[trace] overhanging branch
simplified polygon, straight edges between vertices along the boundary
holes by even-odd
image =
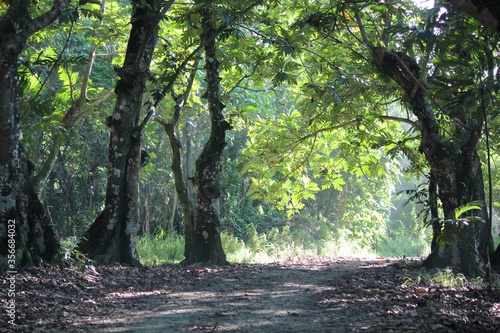
[[[447,2],[451,4],[455,7],[465,12],[470,15],[478,21],[484,26],[492,29],[500,33],[500,24],[499,20],[500,16],[500,7],[497,0],[474,0],[476,1],[468,0],[447,0]]]

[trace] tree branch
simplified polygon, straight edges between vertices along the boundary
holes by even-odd
[[[413,127],[417,127],[418,125],[419,124],[415,121],[410,120],[410,119],[398,117],[382,115],[377,117],[381,119],[395,121],[405,123],[410,125]]]
[[[497,0],[447,0],[447,2],[451,4],[455,7],[465,12],[470,15],[478,21],[484,26],[492,29],[500,33],[500,7]]]
[[[70,0],[54,0],[54,4],[52,8],[47,12],[30,21],[25,30],[23,34],[25,38],[28,38],[36,32],[44,28],[50,24],[62,13],[63,9],[69,6]]]

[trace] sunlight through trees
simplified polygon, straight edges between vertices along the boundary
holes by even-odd
[[[452,267],[465,274],[483,276],[488,272],[490,254],[494,265],[500,262],[499,232],[494,208],[498,206],[498,163],[499,13],[490,0],[477,1],[481,6],[464,7],[463,1],[274,1],[157,1],[12,1],[0,5],[0,46],[1,86],[0,207],[0,265],[7,268],[9,257],[8,221],[15,221],[15,264],[70,260],[138,265],[160,261],[225,265],[228,257],[267,261],[287,255],[330,257],[344,253],[380,256],[427,256],[427,267]],[[167,258],[146,258],[158,248],[171,253]]]

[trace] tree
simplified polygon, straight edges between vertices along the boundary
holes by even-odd
[[[475,1],[453,0],[448,0],[448,2],[457,8],[462,10],[473,17],[486,27],[494,30],[498,33],[500,33],[500,4],[498,1],[490,0]],[[500,244],[498,244],[497,248],[491,256],[491,262],[496,265],[500,265]],[[490,214],[488,223],[488,227],[491,228],[491,221],[493,213],[490,209]],[[491,203],[489,207],[493,207]]]
[[[185,258],[190,258],[190,263],[194,262],[192,251],[197,245],[194,238],[194,231],[196,223],[196,216],[195,203],[190,192],[187,176],[188,168],[183,168],[182,157],[182,145],[178,137],[178,124],[182,109],[190,94],[196,74],[198,61],[196,61],[194,68],[190,75],[185,89],[182,94],[178,95],[172,92],[172,96],[175,102],[173,116],[171,120],[167,121],[158,116],[155,118],[163,127],[169,139],[172,155],[172,160],[171,167],[175,183],[175,190],[181,207],[184,226],[185,246],[185,250],[184,254]]]
[[[30,38],[19,59],[19,81],[23,144],[29,163],[34,187],[54,223],[54,227],[61,237],[81,235],[102,208],[104,193],[100,190],[106,183],[105,167],[107,163],[107,150],[101,143],[107,142],[108,134],[103,121],[112,110],[115,75],[112,64],[113,58],[122,57],[129,31],[126,25],[130,7],[109,1],[78,1],[66,9],[54,24],[39,32]],[[109,10],[103,14],[102,10],[106,5]]]
[[[291,63],[279,76],[286,79],[292,76],[306,87],[300,108],[276,119],[274,128],[280,132],[266,132],[267,137],[285,138],[266,143],[259,141],[262,147],[258,160],[268,162],[266,166],[259,166],[271,175],[284,174],[287,180],[279,185],[272,176],[261,180],[257,187],[280,190],[286,200],[298,202],[320,189],[311,182],[323,185],[328,178],[333,186],[341,185],[340,170],[353,172],[357,164],[363,172],[372,172],[374,152],[382,147],[386,153],[398,149],[413,161],[418,161],[413,150],[419,148],[431,172],[432,181],[436,182],[443,215],[438,221],[437,245],[426,263],[431,266],[452,266],[469,275],[483,274],[486,246],[490,241],[485,223],[473,223],[470,212],[486,220],[487,211],[483,209],[468,210],[463,207],[475,201],[485,201],[478,147],[484,121],[483,106],[488,107],[493,91],[496,42],[470,20],[459,19],[455,11],[439,15],[439,7],[418,17],[419,11],[406,2],[395,1],[390,3],[367,2],[362,5],[340,2],[326,3],[299,10],[300,16],[292,26],[295,31],[287,35],[288,50],[300,50],[305,75],[292,65],[297,57],[293,53],[284,63]],[[407,118],[388,114],[387,106],[398,101],[408,110]],[[328,142],[328,147],[337,153],[318,150],[328,133],[335,130],[344,132]],[[386,123],[395,121],[408,124],[411,128],[392,128]],[[317,164],[312,177],[306,171],[306,165]],[[305,189],[301,195],[296,184],[287,179],[302,180],[299,186]],[[457,219],[457,212],[469,212]],[[417,140],[421,141],[419,147],[412,145]],[[359,160],[350,166],[348,160]],[[260,168],[253,163],[252,168]]]
[[[500,32],[500,4],[495,0],[478,0],[474,1],[464,0],[447,0],[447,2],[469,14],[480,22],[486,27]]]
[[[423,47],[424,53],[420,55],[421,63],[417,63],[414,45],[407,41],[402,53],[389,49],[393,42],[390,35],[385,35],[385,39],[374,41],[368,31],[364,21],[370,20],[372,24],[378,19],[366,15],[361,20],[361,14],[353,7],[360,38],[370,52],[374,65],[382,75],[394,81],[405,94],[405,101],[418,120],[421,139],[420,150],[424,155],[429,165],[432,179],[436,183],[443,212],[443,218],[434,235],[437,241],[425,263],[429,267],[440,267],[451,266],[466,274],[475,275],[484,275],[485,271],[486,246],[490,241],[485,223],[474,223],[474,218],[466,218],[457,212],[472,202],[485,202],[485,196],[481,164],[478,153],[478,142],[481,137],[484,120],[484,113],[482,108],[491,98],[491,90],[487,87],[492,87],[494,62],[492,46],[480,46],[475,39],[488,38],[478,33],[478,37],[471,37],[466,45],[449,49],[441,44],[436,51],[437,39],[446,33],[448,39],[454,40],[456,30],[444,30],[440,33],[431,30],[432,25],[427,26],[428,32],[418,31],[422,36],[427,34],[428,38]],[[470,62],[465,66],[474,66],[470,63],[477,61],[477,66],[487,75],[475,74],[470,70],[464,70],[460,78],[453,78],[443,74],[445,65],[435,61],[436,67],[432,73],[427,72],[429,65],[425,62],[433,53],[436,58],[445,57],[444,49],[449,53],[462,52],[464,48],[480,47],[476,52],[483,56],[466,58]],[[470,83],[467,87],[467,95],[460,94],[460,89],[453,88],[447,93],[432,97],[431,89],[436,89],[439,80],[445,80],[452,87],[460,80]],[[453,14],[449,13],[445,24],[460,29],[471,28],[454,20]],[[439,123],[438,116],[442,113],[446,114],[454,125]],[[482,220],[487,220],[487,211],[485,207],[474,211]],[[457,61],[446,73],[454,73],[458,77],[457,68],[465,64]],[[394,24],[382,18],[380,25],[389,29]],[[428,18],[428,22],[434,19],[440,24],[439,18],[435,15]],[[469,96],[475,96],[480,102],[472,101]],[[479,81],[470,80],[475,77],[479,77]],[[345,28],[351,30],[346,21]],[[473,75],[466,78],[465,73]],[[448,128],[443,131],[443,125]]]
[[[36,192],[40,195],[56,161],[59,152],[70,130],[76,126],[85,116],[89,114],[91,109],[97,106],[107,99],[112,94],[112,89],[103,92],[90,102],[88,91],[92,88],[90,79],[96,57],[96,53],[98,45],[94,40],[90,48],[83,72],[81,81],[73,77],[74,73],[70,67],[73,62],[82,62],[81,57],[77,56],[72,57],[61,54],[53,61],[49,76],[56,70],[60,68],[62,85],[62,90],[68,91],[68,94],[59,94],[67,98],[63,105],[69,105],[66,110],[58,110],[61,115],[48,124],[48,131],[53,131],[52,142],[40,169],[35,174],[32,179]],[[82,6],[70,9],[63,18],[71,22],[71,27],[67,36],[62,52],[64,52],[73,36],[74,30],[74,25],[81,17],[80,11],[85,13],[88,16],[93,16],[102,19],[105,9],[106,2],[102,1],[99,11],[95,11],[92,7],[88,8],[84,7],[86,2],[81,2]],[[54,104],[55,96],[50,95],[49,97],[53,101],[44,101],[48,104]],[[40,94],[42,87],[37,91],[35,96]],[[47,76],[45,83],[51,82]],[[75,95],[79,92],[78,96]]]
[[[204,45],[206,78],[207,86],[206,96],[208,110],[211,117],[211,129],[210,136],[195,164],[194,184],[196,193],[196,207],[195,224],[193,232],[193,243],[187,245],[185,263],[206,262],[217,265],[226,264],[226,258],[222,246],[220,236],[220,184],[220,179],[222,152],[226,145],[225,132],[232,128],[224,118],[223,111],[224,105],[220,98],[219,75],[216,39],[217,31],[215,23],[215,18],[210,7],[200,9],[202,20],[202,33],[201,40]]]
[[[204,6],[198,9],[198,13],[201,19],[201,27],[200,46],[191,53],[179,68],[185,67],[189,59],[196,56],[199,51],[204,50],[206,91],[205,96],[210,117],[210,135],[200,155],[195,162],[195,173],[191,181],[195,189],[195,202],[190,194],[188,181],[182,167],[181,146],[177,133],[180,113],[191,92],[198,68],[198,59],[194,63],[194,67],[187,81],[186,87],[181,94],[177,95],[172,91],[172,97],[175,102],[172,119],[168,122],[161,118],[157,117],[157,121],[162,124],[169,138],[172,152],[172,170],[174,175],[176,191],[183,213],[185,242],[184,263],[189,264],[200,262],[209,263],[215,265],[222,265],[227,263],[220,237],[220,178],[222,155],[222,151],[226,145],[225,138],[225,133],[230,127],[222,112],[224,106],[220,98],[220,89],[219,66],[216,40],[221,30],[216,28],[216,21],[217,17],[213,15],[211,6]]]
[[[78,249],[100,264],[120,263],[138,265],[139,261],[135,248],[139,221],[138,206],[139,173],[141,164],[141,140],[144,128],[153,115],[154,108],[150,109],[146,117],[141,121],[141,115],[143,104],[143,96],[146,86],[149,68],[155,48],[158,36],[158,25],[161,19],[172,4],[173,0],[168,2],[162,7],[155,1],[148,1],[134,0],[132,3],[131,30],[123,66],[115,69],[119,77],[115,90],[117,97],[113,115],[106,119],[110,129],[108,179],[105,208],[86,232],[84,237],[78,245]]]
[[[35,33],[45,28],[55,20],[69,4],[69,0],[59,0],[54,2],[52,7],[41,13],[32,7],[32,1],[12,1],[7,10],[3,12],[0,22],[0,33],[3,37],[0,42],[0,66],[2,74],[0,78],[0,139],[1,143],[0,148],[0,214],[1,218],[0,251],[1,255],[13,254],[7,244],[12,244],[11,240],[15,239],[15,245],[16,264],[38,262],[42,260],[52,260],[58,248],[58,240],[50,224],[50,219],[39,200],[29,179],[28,173],[27,160],[22,147],[22,135],[20,125],[20,114],[18,76],[18,66],[19,56],[29,38]],[[8,233],[15,224],[15,234]]]
[[[220,208],[221,192],[220,183],[222,164],[222,153],[226,145],[226,133],[231,127],[224,117],[220,77],[221,73],[219,55],[220,41],[226,39],[234,33],[236,35],[238,23],[258,3],[252,2],[248,5],[241,3],[229,3],[227,8],[222,4],[216,4],[197,6],[182,14],[182,17],[189,16],[187,24],[190,29],[199,32],[199,46],[187,45],[184,49],[193,49],[172,73],[166,73],[168,83],[162,90],[161,96],[170,91],[174,104],[172,118],[168,120],[158,116],[156,120],[163,126],[169,138],[172,152],[172,171],[174,175],[176,191],[183,214],[185,242],[185,263],[203,262],[218,265],[227,263],[220,239]],[[207,102],[207,107],[210,117],[209,136],[195,164],[194,177],[186,178],[190,170],[189,162],[182,166],[181,143],[177,133],[181,110],[188,101],[197,72],[198,56],[203,50],[205,61],[205,74],[206,90],[203,96]],[[180,93],[174,92],[173,86],[175,81],[192,59],[194,66],[186,83],[180,84],[183,88]],[[189,144],[186,148],[187,162],[190,158]],[[191,186],[193,185],[195,193],[191,196]],[[172,61],[170,56],[166,64]],[[201,25],[196,24],[201,20]],[[228,67],[235,65],[231,63]]]
[[[470,137],[462,142],[458,150],[450,149],[449,141],[442,137],[439,125],[430,102],[427,98],[427,93],[419,72],[414,69],[419,68],[416,60],[400,55],[385,48],[371,46],[374,60],[377,67],[398,83],[405,92],[408,98],[413,112],[418,118],[421,125],[421,150],[425,155],[431,169],[431,176],[438,186],[440,199],[445,219],[441,228],[436,229],[434,237],[438,239],[448,233],[452,233],[456,236],[446,244],[434,241],[435,246],[425,264],[430,267],[442,267],[451,266],[465,273],[475,275],[484,275],[484,268],[485,248],[487,231],[484,223],[478,224],[469,221],[463,223],[459,222],[455,212],[459,207],[468,205],[472,202],[485,202],[485,198],[481,165],[477,149],[477,143],[481,136],[484,119],[479,111],[474,115],[472,122],[468,122],[465,112],[457,121],[464,126],[464,130],[470,133]],[[487,219],[487,213],[484,208],[480,214],[483,219]]]

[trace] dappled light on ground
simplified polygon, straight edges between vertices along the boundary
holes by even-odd
[[[418,278],[419,262],[384,259],[370,260],[338,260],[325,261],[318,260],[265,265],[235,265],[213,268],[174,265],[157,267],[132,268],[120,267],[98,267],[81,271],[70,269],[62,270],[52,267],[26,269],[19,273],[20,291],[18,299],[19,323],[11,332],[187,332],[191,331],[218,332],[471,332],[494,332],[500,325],[500,303],[498,291],[488,292],[478,285],[464,283],[459,286],[448,287]]]

